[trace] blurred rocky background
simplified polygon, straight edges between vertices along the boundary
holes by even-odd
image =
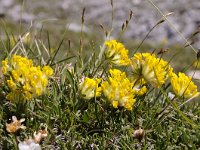
[[[83,8],[85,8],[85,19],[83,31],[88,35],[92,35],[93,36],[84,38],[84,42],[91,39],[95,41],[98,40],[102,41],[104,37],[100,25],[103,25],[106,30],[111,29],[112,15],[112,8],[109,0],[0,0],[0,18],[1,22],[0,31],[0,39],[6,39],[5,30],[11,29],[10,33],[21,34],[22,30],[25,31],[31,26],[35,31],[39,31],[44,28],[49,31],[51,35],[53,35],[52,41],[56,43],[62,39],[61,33],[65,30],[69,31],[66,40],[70,40],[73,51],[71,51],[72,55],[76,55],[76,51],[79,44],[79,40],[80,36],[79,32],[81,31],[81,19]],[[162,16],[156,8],[147,0],[113,0],[114,6],[114,15],[112,36],[115,38],[119,38],[122,25],[129,17],[131,10],[133,13],[133,17],[129,23],[128,27],[124,34],[122,39],[126,46],[132,50],[135,49],[142,40],[155,24],[162,19]],[[200,0],[152,0],[155,5],[165,14],[172,12],[174,13],[167,17],[173,25],[191,43],[196,50],[200,48]],[[181,70],[183,66],[189,66],[196,60],[196,53],[189,48],[187,50],[184,46],[185,42],[181,36],[173,28],[166,20],[164,23],[158,25],[149,35],[145,42],[146,46],[141,50],[157,50],[170,47],[170,52],[164,56],[169,60],[175,54],[178,52],[178,56],[173,59],[171,63],[176,70]],[[200,76],[198,71],[194,77],[199,78]],[[63,48],[67,47],[68,42],[65,42]],[[194,75],[193,71],[188,74]],[[100,45],[96,45],[97,48]]]
[[[81,23],[81,15],[83,8],[86,8],[85,15],[85,23],[84,32],[93,32],[98,25],[101,24],[105,26],[105,28],[109,28],[111,25],[112,8],[111,10],[110,0],[26,0],[22,1],[18,0],[0,0],[0,17],[5,18],[17,24],[21,21],[23,23],[30,25],[32,21],[34,27],[41,28],[42,24],[46,21],[50,21],[62,24],[64,27],[74,31],[80,31]],[[162,17],[158,11],[146,0],[113,0],[114,4],[114,20],[113,24],[114,32],[113,36],[118,36],[122,25],[129,16],[130,9],[133,11],[133,17],[129,24],[128,28],[123,37],[129,38],[135,40],[139,40],[143,39],[148,32]],[[188,38],[196,31],[200,30],[200,0],[152,0],[160,9],[164,14],[171,12],[175,13],[169,16],[168,18],[175,27],[187,38]],[[183,39],[176,32],[167,22],[159,25],[150,35],[147,40],[151,42],[159,42],[166,41],[167,43],[174,44],[178,42],[184,43]],[[197,35],[189,41],[194,43],[195,49],[200,47],[199,35]]]

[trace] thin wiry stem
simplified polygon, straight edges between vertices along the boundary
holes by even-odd
[[[196,53],[198,52],[195,50],[195,49],[188,41],[183,35],[173,24],[173,22],[172,24],[170,20],[169,22],[169,20],[159,8],[160,7],[156,6],[152,0],[148,0],[157,10],[164,18],[168,23],[180,36],[186,43],[188,45],[189,45],[192,50]]]

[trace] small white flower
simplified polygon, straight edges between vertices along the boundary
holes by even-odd
[[[32,139],[30,139],[28,140],[23,142],[19,142],[18,146],[19,150],[41,150],[41,148],[39,144],[38,143],[34,143],[36,142]]]
[[[168,95],[168,97],[172,100],[175,96],[173,93],[169,92]]]

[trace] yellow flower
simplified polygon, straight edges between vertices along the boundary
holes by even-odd
[[[134,85],[133,88],[134,89],[136,93],[135,94],[140,96],[144,95],[147,91],[147,87],[145,86],[145,82],[143,78],[139,79],[133,77],[131,78],[132,80],[131,81],[133,84]]]
[[[144,95],[147,91],[147,90],[146,86],[142,86],[142,88],[138,89],[137,94],[141,96],[142,95]]]
[[[128,50],[126,49],[125,48],[123,44],[118,42],[115,40],[108,40],[110,41],[106,41],[105,44],[106,48],[105,52],[106,58],[110,60],[113,64],[121,66],[122,65],[130,65],[131,62],[128,56]]]
[[[173,69],[167,64],[169,63],[160,58],[156,58],[154,54],[146,53],[136,53],[133,57],[131,67],[132,65],[133,74],[134,78],[139,79],[144,79],[145,81],[153,86],[158,88],[165,83],[166,79],[171,75]]]
[[[11,71],[13,79],[17,81],[18,82],[19,82],[21,73],[18,72],[20,71],[13,70]]]
[[[24,91],[23,93],[25,94],[23,96],[28,100],[32,99],[33,98],[33,94],[32,93],[28,91]]]
[[[199,94],[198,90],[197,92],[197,87],[192,80],[192,78],[187,76],[183,73],[179,72],[177,76],[175,73],[173,73],[171,78],[170,81],[174,92],[177,96],[186,98],[190,98],[194,96],[198,96]]]
[[[193,64],[193,66],[198,68],[199,70],[200,66],[200,60],[196,60]]]
[[[36,67],[33,64],[32,60],[30,60],[24,57],[22,57],[18,55],[13,55],[10,59],[6,58],[6,60],[2,61],[3,69],[2,71],[6,78],[8,78],[6,82],[10,90],[10,94],[9,92],[6,99],[13,100],[17,97],[22,96],[22,99],[28,100],[34,97],[39,96],[46,90],[47,82],[48,84],[48,79],[53,73],[53,71],[51,67],[47,66],[43,66],[42,70],[40,66]]]
[[[17,87],[15,83],[13,81],[11,77],[10,80],[7,80],[8,87],[13,90],[15,90]]]
[[[25,129],[26,127],[21,124],[21,123],[25,121],[25,119],[23,118],[19,120],[17,120],[16,116],[12,116],[12,122],[8,124],[6,124],[6,130],[10,133],[14,133],[18,130],[21,129]]]
[[[20,69],[19,70],[23,68],[23,67],[26,68],[34,66],[33,65],[33,64],[32,60],[30,60],[24,57],[22,57],[18,55],[13,55],[13,56],[10,61],[14,69],[15,67],[16,70]]]
[[[52,68],[48,66],[44,66],[42,69],[43,73],[47,76],[51,76],[53,73],[53,69]]]
[[[6,59],[2,61],[2,73],[5,74],[6,74],[9,66],[8,65],[8,59]]]
[[[10,100],[10,101],[14,99],[15,97],[15,92],[11,92],[7,94],[6,99]]]
[[[95,79],[88,78],[86,77],[83,82],[81,82],[79,86],[80,92],[81,95],[83,99],[87,99],[88,100],[94,97],[96,97],[100,96],[101,91],[101,87],[98,87],[98,86],[100,82],[102,80],[97,78]]]
[[[120,70],[115,69],[108,71],[110,72],[110,76],[108,79],[108,81],[103,82],[101,86],[102,88],[103,93],[105,96],[110,102],[113,106],[114,108],[118,108],[118,106],[121,106],[128,110],[132,110],[133,105],[135,102],[134,95],[135,91],[132,89],[133,85],[126,76],[125,72],[121,72]]]

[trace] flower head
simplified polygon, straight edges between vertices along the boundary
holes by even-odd
[[[48,136],[47,126],[44,127],[43,127],[36,133],[35,131],[33,139],[31,136],[29,139],[28,139],[22,142],[20,141],[18,145],[19,150],[41,150],[41,148],[39,144],[41,141],[43,139]]]
[[[147,88],[145,84],[146,83],[143,78],[139,79],[133,77],[132,76],[131,81],[133,84],[133,89],[134,89],[136,93],[135,94],[140,96],[144,95],[147,91]]]
[[[8,80],[6,82],[10,90],[10,91],[7,96],[7,99],[12,100],[14,100],[16,96],[20,95],[23,99],[28,100],[34,97],[39,96],[46,90],[47,82],[48,84],[48,79],[53,73],[52,67],[46,66],[45,65],[42,69],[40,66],[35,67],[33,64],[32,60],[27,59],[27,58],[16,55],[15,55],[10,59],[6,58],[2,63],[3,67],[2,66],[2,71],[5,76]]]
[[[41,150],[41,148],[39,144],[37,143],[32,139],[28,139],[28,140],[21,142],[19,142],[18,146],[19,150]]]
[[[87,77],[80,83],[79,87],[80,91],[80,93],[83,99],[87,99],[88,100],[94,97],[96,97],[100,96],[101,91],[101,87],[98,86],[101,80],[102,79],[95,78],[97,79],[92,79]]]
[[[113,106],[114,108],[118,108],[118,106],[121,106],[128,110],[132,110],[133,105],[135,102],[134,95],[135,91],[132,89],[133,85],[126,76],[125,72],[121,72],[120,70],[115,69],[108,71],[110,72],[110,76],[108,79],[108,81],[103,82],[101,86],[102,88],[103,93],[105,96],[110,102]]]
[[[172,75],[170,79],[171,84],[174,92],[177,96],[186,98],[190,98],[194,96],[198,96],[199,94],[198,90],[197,92],[197,87],[192,80],[192,78],[187,76],[183,73],[179,72],[177,76],[174,72]]]
[[[134,88],[137,92],[137,94],[141,96],[142,95],[144,95],[147,91],[147,87],[146,86],[142,86],[141,88],[134,87]]]
[[[10,133],[14,133],[18,130],[21,129],[25,129],[26,127],[24,125],[20,124],[26,120],[23,118],[19,120],[17,120],[16,116],[12,116],[12,122],[8,124],[6,124],[6,130]]]
[[[118,42],[115,40],[108,40],[110,41],[106,41],[105,44],[106,48],[105,52],[106,58],[110,60],[113,64],[121,66],[122,65],[130,65],[131,62],[128,56],[128,50],[126,49],[125,48],[123,44]]]
[[[35,131],[34,136],[34,140],[36,143],[40,143],[42,139],[48,136],[47,125],[46,127],[41,129],[36,133]]]
[[[172,68],[167,64],[169,63],[160,58],[156,58],[154,54],[146,53],[137,53],[133,56],[132,61],[132,65],[133,74],[134,78],[140,79],[140,78],[144,79],[144,81],[158,88],[159,87],[163,84],[165,83],[165,81],[169,76],[172,72]]]
[[[133,136],[134,134],[135,139],[136,137],[141,143],[141,141],[144,137],[145,133],[144,129],[138,128],[140,129],[135,130]]]

